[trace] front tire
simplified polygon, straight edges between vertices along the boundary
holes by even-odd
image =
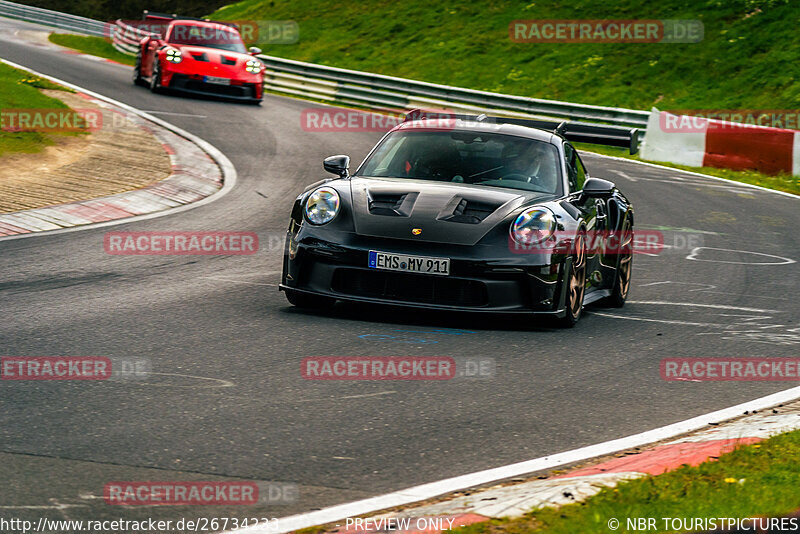
[[[563,290],[566,292],[565,305],[565,316],[557,321],[558,325],[564,328],[573,328],[580,318],[582,312],[586,281],[586,252],[585,237],[583,233],[579,233],[576,237],[573,249],[572,262],[565,278]]]
[[[328,297],[322,296],[299,292],[289,289],[285,290],[286,297],[290,304],[296,307],[306,309],[313,309],[320,310],[330,308],[335,303],[335,299]]]

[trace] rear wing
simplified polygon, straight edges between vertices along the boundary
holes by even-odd
[[[154,12],[147,10],[143,10],[143,20],[148,20],[168,22],[175,20],[180,20],[197,21],[208,22],[228,26],[238,30],[238,25],[229,21],[217,21],[204,18],[200,18],[184,16],[180,16],[175,14],[169,14]]]
[[[435,117],[440,118],[444,116],[449,118],[470,121],[504,124],[513,124],[548,131],[560,136],[569,141],[628,148],[631,154],[637,153],[639,146],[639,130],[635,128],[629,128],[618,126],[611,126],[572,121],[554,121],[531,119],[488,116],[484,114],[478,115],[470,115],[454,114],[444,111],[440,112],[415,109],[406,113],[406,121]]]

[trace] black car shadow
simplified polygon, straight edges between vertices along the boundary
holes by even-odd
[[[315,310],[298,308],[287,305],[281,312],[293,315],[366,322],[370,323],[461,330],[551,332],[561,330],[552,318],[544,316],[536,316],[520,314],[487,313],[475,312],[447,311],[411,308],[380,304],[347,302],[339,301],[331,308]]]

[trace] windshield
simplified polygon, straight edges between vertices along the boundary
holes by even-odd
[[[378,147],[361,166],[356,174],[362,176],[420,179],[510,188],[554,194],[559,193],[561,180],[558,164],[558,152],[554,145],[532,139],[501,134],[451,131],[397,131],[386,137]]]
[[[232,28],[204,26],[183,24],[177,24],[172,26],[168,42],[172,44],[185,45],[200,46],[235,52],[244,53],[248,52],[237,31]]]

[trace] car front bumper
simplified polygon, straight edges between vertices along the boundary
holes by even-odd
[[[204,82],[202,76],[198,76],[176,73],[169,78],[167,87],[171,90],[192,94],[222,97],[228,99],[252,102],[261,100],[263,95],[261,87],[259,83],[248,83],[244,82],[227,85],[216,84]]]
[[[537,255],[533,256],[507,255],[490,259],[491,247],[449,245],[415,242],[411,248],[406,241],[372,238],[347,234],[344,245],[315,238],[302,238],[299,242],[287,241],[281,289],[331,297],[342,300],[396,305],[418,308],[480,312],[541,314],[564,316],[563,278],[568,257]],[[450,275],[446,276],[373,269],[367,266],[370,250],[450,259]]]

